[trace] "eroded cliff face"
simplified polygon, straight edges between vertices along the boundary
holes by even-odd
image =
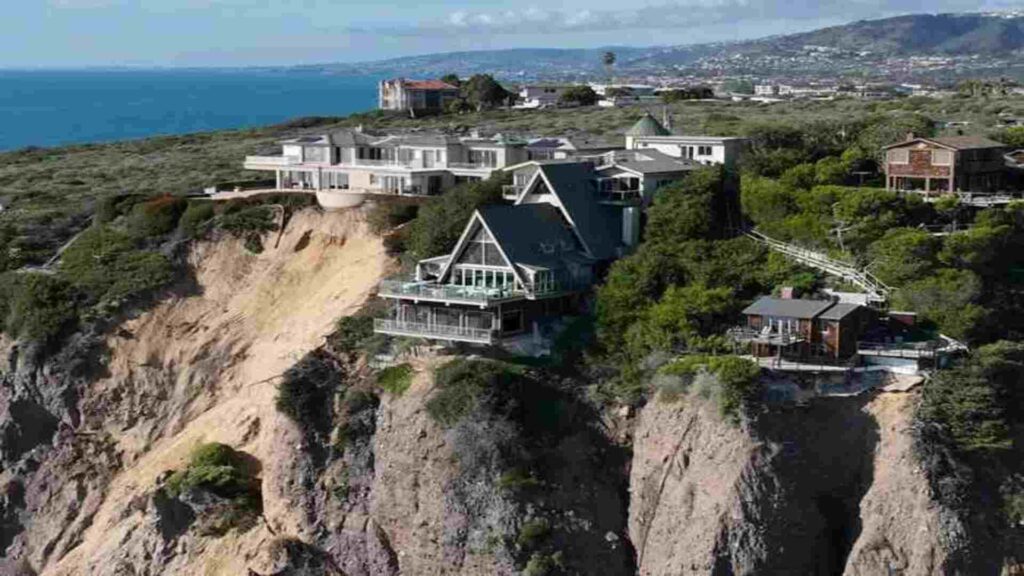
[[[319,345],[338,317],[354,312],[365,301],[389,264],[380,239],[370,234],[356,212],[326,214],[312,209],[296,213],[282,234],[267,237],[262,255],[249,254],[240,242],[229,238],[197,244],[188,256],[195,279],[149,311],[125,322],[107,336],[78,336],[64,352],[40,366],[14,358],[3,389],[9,422],[23,420],[27,404],[54,433],[27,433],[17,426],[9,437],[34,440],[28,451],[5,442],[4,484],[11,497],[6,500],[8,558],[26,562],[42,574],[244,574],[249,560],[272,535],[263,527],[217,539],[178,538],[183,520],[151,498],[158,478],[183,465],[191,449],[199,443],[217,441],[234,446],[263,462],[273,461],[269,425],[274,419],[274,380],[304,354]],[[92,346],[89,354],[73,354],[84,345]],[[74,356],[82,368],[65,359]]]
[[[544,398],[524,395],[527,413],[535,400],[557,415],[555,425],[532,430],[524,421],[544,415],[475,414],[460,425],[445,430],[426,411],[434,389],[432,369],[445,359],[428,354],[410,359],[417,373],[404,395],[373,394],[371,374],[362,362],[341,363],[336,379],[373,396],[347,415],[347,428],[315,437],[275,409],[276,385],[284,372],[319,349],[337,318],[360,309],[389,265],[381,240],[369,233],[358,212],[325,214],[310,209],[294,215],[282,235],[268,237],[264,254],[251,255],[234,239],[194,245],[189,257],[195,277],[155,307],[104,334],[78,334],[63,351],[39,365],[33,351],[0,341],[9,361],[0,388],[0,545],[7,549],[0,573],[69,575],[246,574],[316,574],[358,576],[519,574],[538,553],[554,573],[599,575],[782,574],[912,575],[989,573],[959,516],[939,505],[913,453],[910,429],[915,393],[819,399],[807,407],[770,407],[740,425],[723,420],[713,405],[695,395],[674,403],[653,400],[632,419],[599,414],[576,381],[545,387]],[[262,486],[262,516],[253,527],[212,536],[197,529],[205,503],[168,497],[159,490],[170,470],[182,468],[191,449],[201,442],[223,442],[254,458]],[[496,458],[504,442],[525,446],[532,476],[521,487],[511,486]],[[524,542],[524,526],[543,519],[541,544]],[[614,441],[611,429],[628,431]]]
[[[915,394],[882,393],[862,398],[820,400],[805,408],[775,409],[740,427],[724,422],[707,402],[693,397],[681,403],[652,402],[640,414],[634,444],[629,532],[637,550],[640,575],[793,573],[798,574],[894,574],[917,575],[971,573],[963,558],[969,542],[960,518],[937,502],[912,451],[911,420]]]

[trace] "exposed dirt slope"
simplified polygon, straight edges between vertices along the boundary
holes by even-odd
[[[53,531],[59,527],[48,521],[27,527],[29,559],[46,574],[244,574],[249,560],[271,535],[262,526],[241,536],[178,542],[177,549],[167,549],[146,503],[159,475],[181,466],[196,443],[218,441],[237,447],[264,462],[274,457],[265,423],[274,416],[275,378],[321,342],[337,318],[355,311],[365,300],[389,264],[380,240],[368,233],[356,212],[324,214],[310,209],[295,215],[278,241],[275,234],[266,240],[263,254],[249,255],[238,241],[230,239],[197,245],[189,257],[196,273],[197,294],[172,299],[122,326],[109,340],[109,376],[93,384],[82,399],[83,425],[90,434],[111,439],[108,448],[119,464],[108,484],[78,498],[94,502],[77,514],[57,514],[75,501],[55,494],[40,499],[36,516],[42,519],[68,517],[84,529]]]

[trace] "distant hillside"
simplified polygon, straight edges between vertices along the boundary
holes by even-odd
[[[998,60],[963,64],[949,70],[959,75],[981,69],[992,71],[1019,68],[1024,60],[1024,12],[996,14],[920,14],[857,22],[808,32],[739,42],[638,48],[634,47],[606,47],[591,49],[519,49],[435,54],[366,63],[327,65],[324,70],[341,73],[388,74],[435,76],[450,72],[464,74],[487,72],[508,79],[535,77],[563,78],[590,76],[603,73],[599,56],[606,50],[615,51],[618,57],[617,72],[624,73],[707,71],[718,73],[797,73],[848,72],[862,74],[884,58],[924,56],[962,57],[980,55]]]

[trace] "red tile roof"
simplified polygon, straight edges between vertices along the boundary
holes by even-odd
[[[439,80],[405,80],[403,83],[406,88],[430,90],[457,90],[456,87]]]

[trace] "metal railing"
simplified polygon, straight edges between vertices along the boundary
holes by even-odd
[[[278,155],[276,156],[246,156],[244,164],[281,166],[290,166],[303,164],[298,157],[292,156],[284,156]]]
[[[746,327],[735,327],[727,331],[727,336],[738,342],[754,342],[782,346],[786,346],[806,341],[806,338],[800,334],[793,334],[787,333],[781,334],[775,331],[767,332]]]
[[[857,342],[857,349],[859,355],[868,356],[915,359],[928,358],[934,358],[937,351],[940,347],[937,342],[897,343],[865,342]]]
[[[489,344],[494,341],[496,332],[491,329],[474,328],[451,325],[410,322],[392,319],[374,319],[374,332],[393,335],[461,341],[467,342]]]
[[[641,193],[639,189],[627,189],[623,190],[613,190],[601,191],[599,194],[599,199],[608,202],[634,202],[641,199]]]
[[[448,168],[455,169],[489,170],[497,169],[498,168],[497,164],[491,164],[476,162],[448,162],[447,164]]]
[[[755,230],[749,230],[746,235],[758,242],[803,264],[810,266],[854,284],[867,292],[870,300],[884,302],[891,291],[889,287],[868,271],[830,257],[825,254],[774,239]]]

